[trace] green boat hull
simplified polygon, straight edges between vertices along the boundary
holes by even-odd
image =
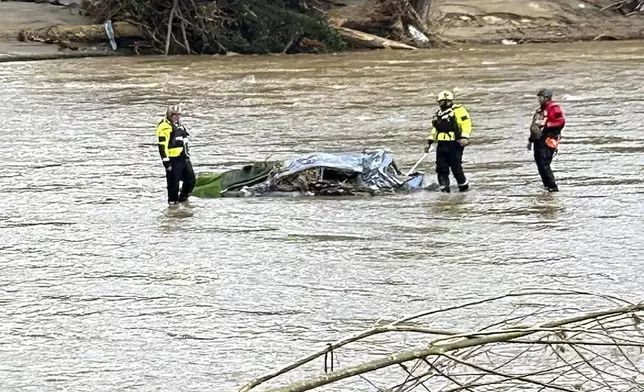
[[[269,173],[274,169],[279,162],[258,162],[247,165],[240,169],[229,170],[221,173],[200,173],[197,177],[195,187],[191,195],[201,198],[217,198],[225,196],[225,192],[233,192],[238,190],[245,186],[251,186],[264,181],[268,178]]]

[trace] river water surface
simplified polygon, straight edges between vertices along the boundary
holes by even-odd
[[[327,342],[384,319],[528,287],[569,288],[606,292],[635,300],[644,298],[644,133],[644,53],[640,42],[496,47],[411,53],[375,52],[321,56],[269,56],[181,58],[111,58],[1,64],[3,143],[0,173],[0,391],[233,391],[251,379],[323,346]],[[411,167],[422,152],[437,92],[452,88],[474,118],[473,144],[465,150],[464,162],[473,190],[464,194],[427,193],[363,199],[194,199],[190,207],[170,211],[165,202],[165,183],[153,131],[169,102],[182,101],[186,111],[185,121],[192,134],[192,154],[196,172],[237,167],[247,161],[289,157],[313,151],[356,151],[376,147],[390,148],[402,170]],[[561,192],[551,195],[543,190],[530,153],[525,150],[528,123],[536,103],[535,91],[542,86],[552,87],[568,118],[561,149],[553,164]],[[444,320],[456,330],[468,327],[468,318]],[[431,159],[422,167],[435,182]]]

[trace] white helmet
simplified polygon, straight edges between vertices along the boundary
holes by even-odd
[[[166,113],[166,116],[169,117],[175,114],[181,115],[182,113],[182,108],[178,105],[174,105],[172,106],[168,106]]]
[[[441,101],[444,100],[448,101],[452,101],[454,100],[454,96],[452,92],[447,90],[443,91],[442,91],[438,94],[437,101]]]

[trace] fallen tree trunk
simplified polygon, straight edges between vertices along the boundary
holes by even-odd
[[[380,49],[392,49],[415,50],[418,49],[406,44],[394,41],[371,34],[366,33],[348,28],[336,26],[335,28],[344,40],[355,45],[367,48]]]
[[[541,391],[545,389],[573,392],[581,389],[575,386],[589,384],[585,390],[641,390],[642,367],[637,365],[638,355],[644,347],[644,337],[640,326],[643,322],[644,300],[636,304],[608,295],[573,291],[540,290],[536,291],[515,292],[462,304],[420,312],[391,322],[354,333],[335,342],[282,368],[259,377],[243,385],[238,392],[248,392],[272,379],[289,374],[288,384],[270,389],[266,392],[303,392],[358,376],[373,385],[364,375],[374,374],[377,370],[399,365],[404,372],[399,373],[403,381],[392,387],[378,389],[384,391],[410,391],[422,386],[427,391],[477,391],[504,390]],[[391,339],[367,342],[368,337],[391,333],[402,333],[406,342],[414,341],[419,346],[354,365],[348,365],[355,353],[343,357],[343,368],[327,370],[327,355],[331,354],[332,364],[334,352],[352,343],[383,344]],[[510,305],[507,317],[469,332],[436,328],[430,324],[444,322],[439,315],[443,313],[460,313],[469,311],[483,315],[482,309],[498,309],[488,307],[493,303]],[[590,299],[596,303],[607,302],[610,307],[581,314],[569,314],[571,308],[563,308],[558,296],[573,296],[567,301]],[[294,370],[317,373],[314,366],[304,371],[303,365],[324,357],[325,373],[306,378],[289,373]],[[518,297],[533,297],[539,301],[507,301]],[[410,333],[426,335],[426,339],[412,340]],[[429,317],[433,320],[428,322],[421,320]],[[391,372],[385,379],[391,380]]]
[[[119,56],[119,53],[110,51],[75,51],[71,52],[43,53],[12,54],[8,55],[0,55],[0,63],[8,62],[29,61],[56,60],[61,59],[70,59],[83,58],[96,57]]]
[[[40,29],[34,30],[25,29],[20,32],[18,38],[21,41],[30,41],[48,43],[73,42],[92,43],[103,42],[109,40],[103,24],[96,24],[94,25],[58,25]],[[144,33],[136,26],[127,22],[117,22],[113,24],[114,34],[115,38],[137,38],[144,39]]]

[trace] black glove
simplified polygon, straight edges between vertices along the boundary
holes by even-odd
[[[163,161],[163,165],[166,170],[167,171],[173,170],[172,169],[171,162],[169,161]]]
[[[428,153],[430,149],[433,142],[434,141],[429,140],[427,145],[424,150],[425,153]]]

